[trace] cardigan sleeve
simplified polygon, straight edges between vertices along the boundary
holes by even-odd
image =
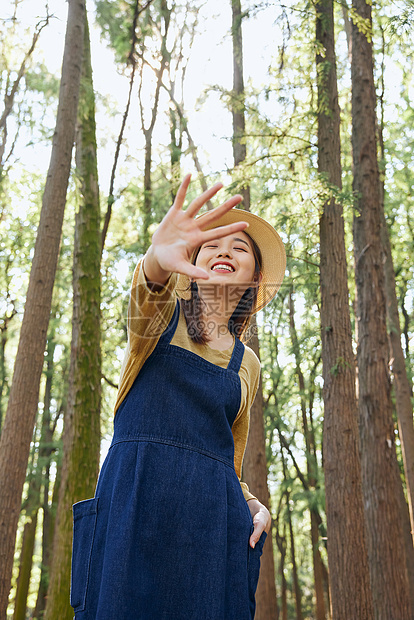
[[[115,413],[128,392],[147,358],[151,355],[161,335],[169,323],[173,315],[177,299],[175,293],[177,274],[172,273],[162,289],[158,291],[153,291],[149,288],[143,268],[143,259],[141,259],[136,266],[133,277],[129,301],[127,323],[128,339],[121,371],[117,398],[114,409]]]

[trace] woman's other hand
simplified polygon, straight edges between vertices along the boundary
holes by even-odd
[[[208,231],[202,230],[195,217],[203,206],[224,186],[219,182],[191,202],[187,209],[182,209],[186,194],[192,175],[186,175],[177,193],[174,203],[156,230],[152,238],[152,244],[145,257],[144,270],[148,281],[163,285],[168,279],[171,272],[181,273],[191,278],[208,280],[209,276],[206,271],[193,265],[190,260],[194,250],[205,242],[237,232],[247,227],[247,222],[239,222]],[[243,200],[241,195],[234,195],[220,206],[210,211],[203,219],[203,227],[212,223]]]
[[[269,533],[271,525],[271,516],[267,508],[256,499],[251,499],[247,501],[250,512],[253,519],[254,530],[250,538],[250,546],[254,548],[260,537],[263,532]]]

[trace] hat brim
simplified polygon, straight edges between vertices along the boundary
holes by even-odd
[[[275,296],[280,287],[284,277],[286,265],[286,256],[283,242],[274,228],[264,219],[250,212],[240,209],[233,208],[217,220],[202,229],[209,230],[237,222],[246,221],[249,225],[245,232],[253,239],[260,249],[262,257],[261,273],[262,277],[258,290],[257,300],[254,313],[265,307]],[[190,299],[191,295],[189,277],[179,273],[176,288],[177,294],[184,299]],[[202,220],[207,214],[205,213],[195,219]]]

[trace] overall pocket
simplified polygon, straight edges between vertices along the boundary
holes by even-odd
[[[75,611],[83,611],[85,607],[90,565],[97,517],[98,497],[81,501],[73,505],[73,533],[70,602]]]
[[[263,532],[253,550],[249,544],[248,569],[248,577],[249,593],[251,617],[253,620],[255,612],[255,595],[259,578],[260,568],[260,559],[263,551],[263,547],[268,533]],[[252,525],[251,532],[252,534],[254,529]]]

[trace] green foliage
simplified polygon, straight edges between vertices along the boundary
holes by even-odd
[[[372,24],[368,18],[364,18],[356,12],[356,10],[352,7],[347,8],[349,12],[349,16],[353,23],[357,28],[360,33],[364,34],[369,42],[373,41],[372,40]],[[370,1],[366,3],[371,5]]]
[[[120,62],[125,63],[128,57],[131,47],[132,39],[132,20],[135,3],[136,4],[135,0],[121,0],[117,1],[111,0],[96,0],[96,19],[104,34],[116,52],[117,60]]]

